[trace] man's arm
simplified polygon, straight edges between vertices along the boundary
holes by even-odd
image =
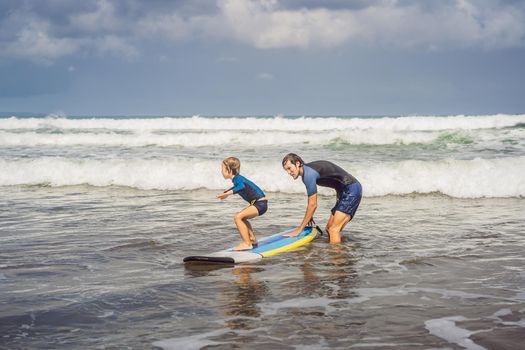
[[[314,214],[317,207],[317,193],[312,194],[314,195],[308,196],[308,202],[305,215],[301,224],[297,229],[290,233],[284,236],[294,237],[292,236],[298,236],[304,229],[312,219]]]

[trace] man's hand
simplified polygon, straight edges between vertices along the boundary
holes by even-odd
[[[221,193],[219,194],[215,197],[221,200],[223,200],[229,196],[229,194],[227,193]]]
[[[285,237],[295,237],[299,235],[303,232],[303,231],[304,230],[299,228],[290,233],[283,235]]]

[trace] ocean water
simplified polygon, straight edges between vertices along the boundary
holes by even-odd
[[[473,116],[343,117],[220,117],[68,118],[61,116],[0,118],[0,349],[156,349],[229,349],[233,348],[290,349],[523,349],[525,334],[525,115]],[[255,263],[235,266],[183,266],[182,257],[219,250],[239,243],[232,216],[245,205],[236,196],[221,202],[215,199],[216,194],[231,185],[220,174],[221,159],[231,155],[241,158],[241,173],[263,187],[270,201],[267,214],[251,221],[259,237],[292,228],[302,220],[306,202],[304,184],[292,180],[281,168],[281,158],[290,151],[300,154],[307,162],[324,158],[343,166],[363,183],[364,197],[354,220],[345,228],[342,245],[329,245],[325,236],[300,249]],[[323,188],[315,218],[323,228],[335,198],[331,190]]]

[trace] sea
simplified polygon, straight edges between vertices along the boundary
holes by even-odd
[[[0,349],[499,349],[525,349],[525,114],[497,115],[409,116],[194,116],[92,117],[56,115],[40,116],[15,115],[0,118]],[[364,195],[357,213],[344,230],[342,244],[329,244],[326,234],[297,250],[239,265],[184,265],[182,259],[189,255],[201,255],[233,246],[241,242],[232,217],[247,204],[237,195],[220,202],[215,196],[232,185],[221,176],[221,160],[232,155],[241,160],[241,174],[262,187],[270,203],[267,214],[250,220],[259,238],[299,226],[308,202],[302,180],[293,180],[281,167],[281,158],[291,151],[308,161],[329,160],[346,169],[362,183]],[[334,190],[321,187],[315,221],[323,229],[336,199]]]

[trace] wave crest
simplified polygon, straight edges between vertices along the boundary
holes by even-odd
[[[3,170],[0,174],[0,185],[37,185],[64,186],[86,184],[94,186],[126,186],[140,189],[181,190],[193,190],[203,188],[213,190],[219,190],[229,187],[229,183],[224,180],[217,169],[219,161],[211,160],[202,160],[196,161],[182,158],[167,160],[103,160],[45,157],[36,159],[0,160],[0,166]],[[525,180],[522,175],[525,171],[525,156],[512,158],[490,159],[423,161],[405,161],[374,164],[340,164],[358,178],[363,185],[365,196],[403,195],[413,193],[429,193],[438,192],[452,197],[463,198],[502,197],[525,197]],[[267,192],[305,193],[304,186],[300,180],[294,181],[284,172],[278,162],[256,162],[243,165],[243,174],[253,180]],[[331,194],[332,190],[322,188],[319,194]]]
[[[449,130],[454,129],[467,130],[501,128],[518,126],[525,123],[525,114],[513,115],[498,114],[496,115],[474,116],[459,115],[455,116],[411,116],[389,117],[284,117],[205,117],[197,116],[189,117],[135,118],[65,118],[58,116],[43,118],[0,118],[0,129],[8,130],[13,129],[32,129],[49,128],[66,130],[71,129],[96,129],[148,131],[157,130],[227,130],[307,131],[360,130],[430,131]]]

